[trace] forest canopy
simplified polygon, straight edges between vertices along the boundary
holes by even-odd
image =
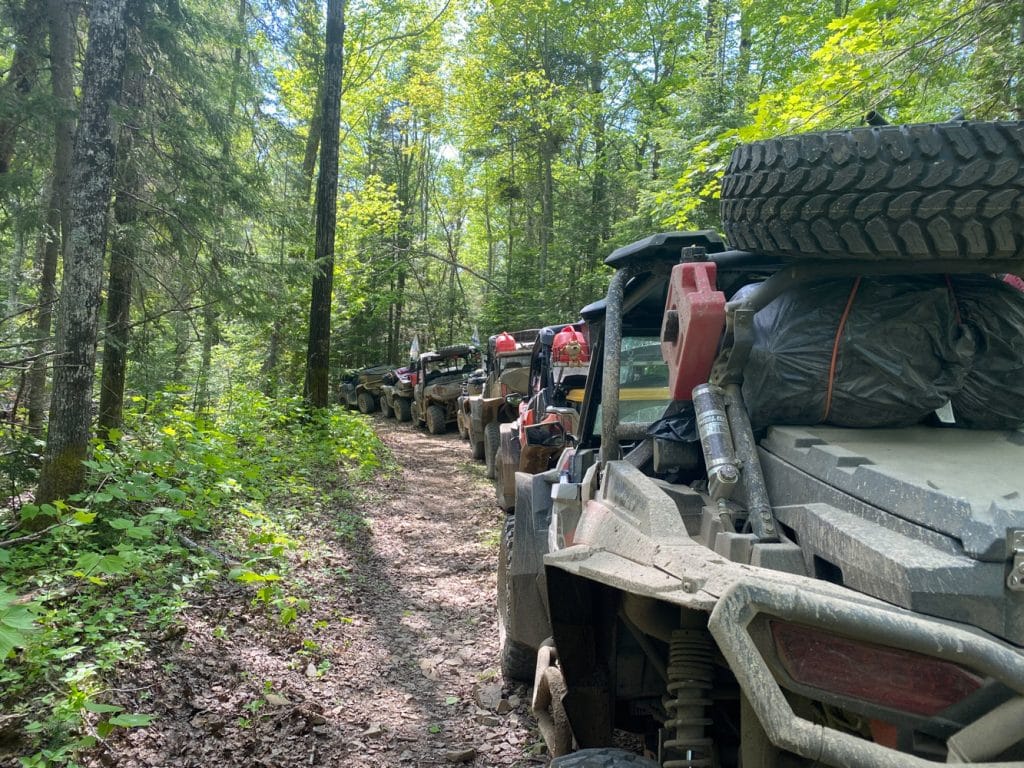
[[[66,0],[0,2],[0,197],[0,249],[6,300],[2,391],[13,430],[22,413],[30,435],[42,435],[50,386],[74,413],[96,407],[101,428],[119,425],[126,395],[149,398],[172,387],[189,392],[196,409],[208,408],[239,379],[270,395],[313,391],[321,405],[342,370],[378,363],[402,364],[414,336],[425,349],[515,328],[574,319],[580,308],[602,294],[608,276],[602,260],[616,247],[657,230],[718,228],[718,183],[733,146],[764,137],[857,125],[872,111],[891,122],[1021,118],[1024,109],[1024,12],[1020,3],[997,0],[703,0],[692,2],[589,0],[392,0],[381,3],[305,0],[128,0],[83,6]],[[79,462],[88,431],[88,421],[70,439]],[[337,16],[332,44],[329,14]]]

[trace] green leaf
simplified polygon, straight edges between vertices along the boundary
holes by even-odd
[[[122,573],[126,570],[127,562],[121,557],[112,555],[108,555],[101,558],[95,569],[98,573],[117,574]]]
[[[113,717],[108,721],[111,725],[123,727],[141,727],[150,725],[155,718],[155,715],[147,714],[124,714]]]
[[[97,513],[90,512],[79,510],[73,514],[72,519],[79,524],[86,525],[91,523],[95,520]]]
[[[115,555],[102,555],[92,552],[81,554],[76,564],[76,571],[86,575],[99,573],[116,574],[122,573],[126,570],[127,564],[123,558]]]
[[[114,518],[106,521],[113,528],[120,530],[126,530],[134,526],[134,521],[124,518]]]
[[[276,574],[260,574],[248,569],[235,568],[229,571],[229,577],[244,583],[278,581],[282,578]]]
[[[33,617],[29,610],[22,606],[17,606],[11,608],[0,610],[0,623],[15,630],[30,631],[35,628]]]
[[[125,531],[127,536],[136,540],[149,539],[154,537],[154,533],[152,528],[144,526],[133,526]]]
[[[83,708],[87,711],[100,714],[113,713],[123,711],[124,708],[118,705],[106,704],[87,699],[83,703]]]
[[[99,562],[102,556],[97,553],[93,552],[88,552],[80,555],[76,563],[75,570],[83,572],[90,572]]]
[[[17,647],[24,647],[28,641],[28,635],[36,629],[31,612],[26,605],[15,605],[16,596],[6,591],[0,591],[0,664],[4,661],[13,649]]]
[[[0,662],[3,662],[12,650],[16,647],[21,647],[24,643],[24,637],[21,632],[16,632],[0,625]]]
[[[39,506],[34,504],[26,504],[21,507],[20,516],[22,521],[27,521],[34,518],[40,514],[41,510]]]

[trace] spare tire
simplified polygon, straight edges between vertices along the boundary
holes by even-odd
[[[1024,122],[956,122],[936,124],[887,125],[781,137],[739,146],[734,151],[723,181],[721,215],[727,238],[734,248],[787,257],[926,260],[933,259],[1024,259]]]

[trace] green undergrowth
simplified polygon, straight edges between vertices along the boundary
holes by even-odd
[[[133,401],[122,430],[113,430],[95,443],[88,463],[89,492],[51,505],[26,505],[19,511],[23,521],[39,515],[57,522],[38,533],[9,529],[0,543],[0,763],[34,768],[75,765],[75,755],[117,729],[144,726],[153,720],[150,713],[124,710],[108,687],[114,669],[140,657],[152,643],[173,635],[190,598],[226,578],[249,585],[253,602],[287,629],[305,604],[290,594],[290,563],[299,561],[306,546],[301,534],[302,516],[312,510],[330,510],[336,531],[355,535],[364,522],[354,509],[353,498],[374,474],[388,469],[386,451],[364,418],[338,409],[312,414],[298,400],[269,398],[240,388],[222,400],[210,416],[196,417],[186,397],[172,393]]]

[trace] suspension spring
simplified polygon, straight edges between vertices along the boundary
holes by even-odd
[[[712,719],[708,716],[711,703],[709,696],[713,685],[713,651],[710,638],[706,632],[698,630],[674,630],[671,637],[669,653],[667,695],[663,702],[668,715],[665,725],[665,735],[661,744],[660,764],[664,768],[712,768],[714,764],[713,751],[713,739],[709,736]]]

